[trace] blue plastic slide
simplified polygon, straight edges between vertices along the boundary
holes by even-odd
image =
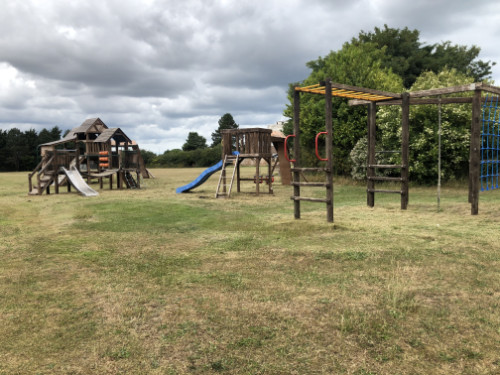
[[[188,184],[177,188],[175,193],[184,193],[189,191],[199,186],[208,180],[211,175],[218,171],[222,169],[223,160],[221,160],[221,161],[203,171],[195,180]],[[235,151],[233,153],[234,155],[239,154],[237,153],[239,152]]]

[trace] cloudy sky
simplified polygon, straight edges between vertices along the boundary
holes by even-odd
[[[500,49],[497,44],[500,33],[500,6],[497,0],[176,0],[0,0],[0,129],[16,127],[22,130],[50,128],[56,125],[65,130],[77,126],[90,117],[99,117],[110,127],[120,127],[143,148],[159,153],[181,147],[190,131],[196,131],[211,142],[211,133],[222,115],[229,112],[240,126],[266,126],[282,119],[288,83],[304,80],[309,74],[306,63],[339,48],[362,30],[373,31],[374,26],[417,29],[421,32],[421,41],[428,44],[450,40],[453,44],[476,45],[481,48],[480,59],[499,62],[493,69],[493,78],[500,84]]]

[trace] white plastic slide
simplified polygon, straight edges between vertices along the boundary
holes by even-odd
[[[96,196],[100,194],[91,188],[84,180],[79,172],[75,166],[71,166],[69,170],[63,167],[63,170],[68,178],[69,182],[84,196]]]

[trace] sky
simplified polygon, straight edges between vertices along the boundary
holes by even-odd
[[[109,127],[119,127],[143,149],[158,153],[182,147],[189,132],[197,132],[211,142],[211,133],[217,128],[219,119],[228,112],[241,127],[265,127],[284,119],[283,111],[287,103],[288,83],[303,81],[311,73],[305,64],[338,49],[361,31],[371,32],[376,27],[407,28],[420,30],[420,41],[428,45],[450,40],[454,44],[481,47],[480,60],[498,62],[493,68],[493,79],[500,84],[500,50],[497,37],[500,33],[500,7],[496,0],[171,0],[0,0],[0,129],[40,130],[57,126],[64,131],[78,126],[87,118],[98,117]]]

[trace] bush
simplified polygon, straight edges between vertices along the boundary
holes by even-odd
[[[217,163],[217,162],[221,160],[222,148],[220,144],[214,147],[199,149],[188,151],[183,151],[179,149],[169,150],[166,151],[155,159],[154,164],[160,167],[180,168],[185,167],[207,167]]]

